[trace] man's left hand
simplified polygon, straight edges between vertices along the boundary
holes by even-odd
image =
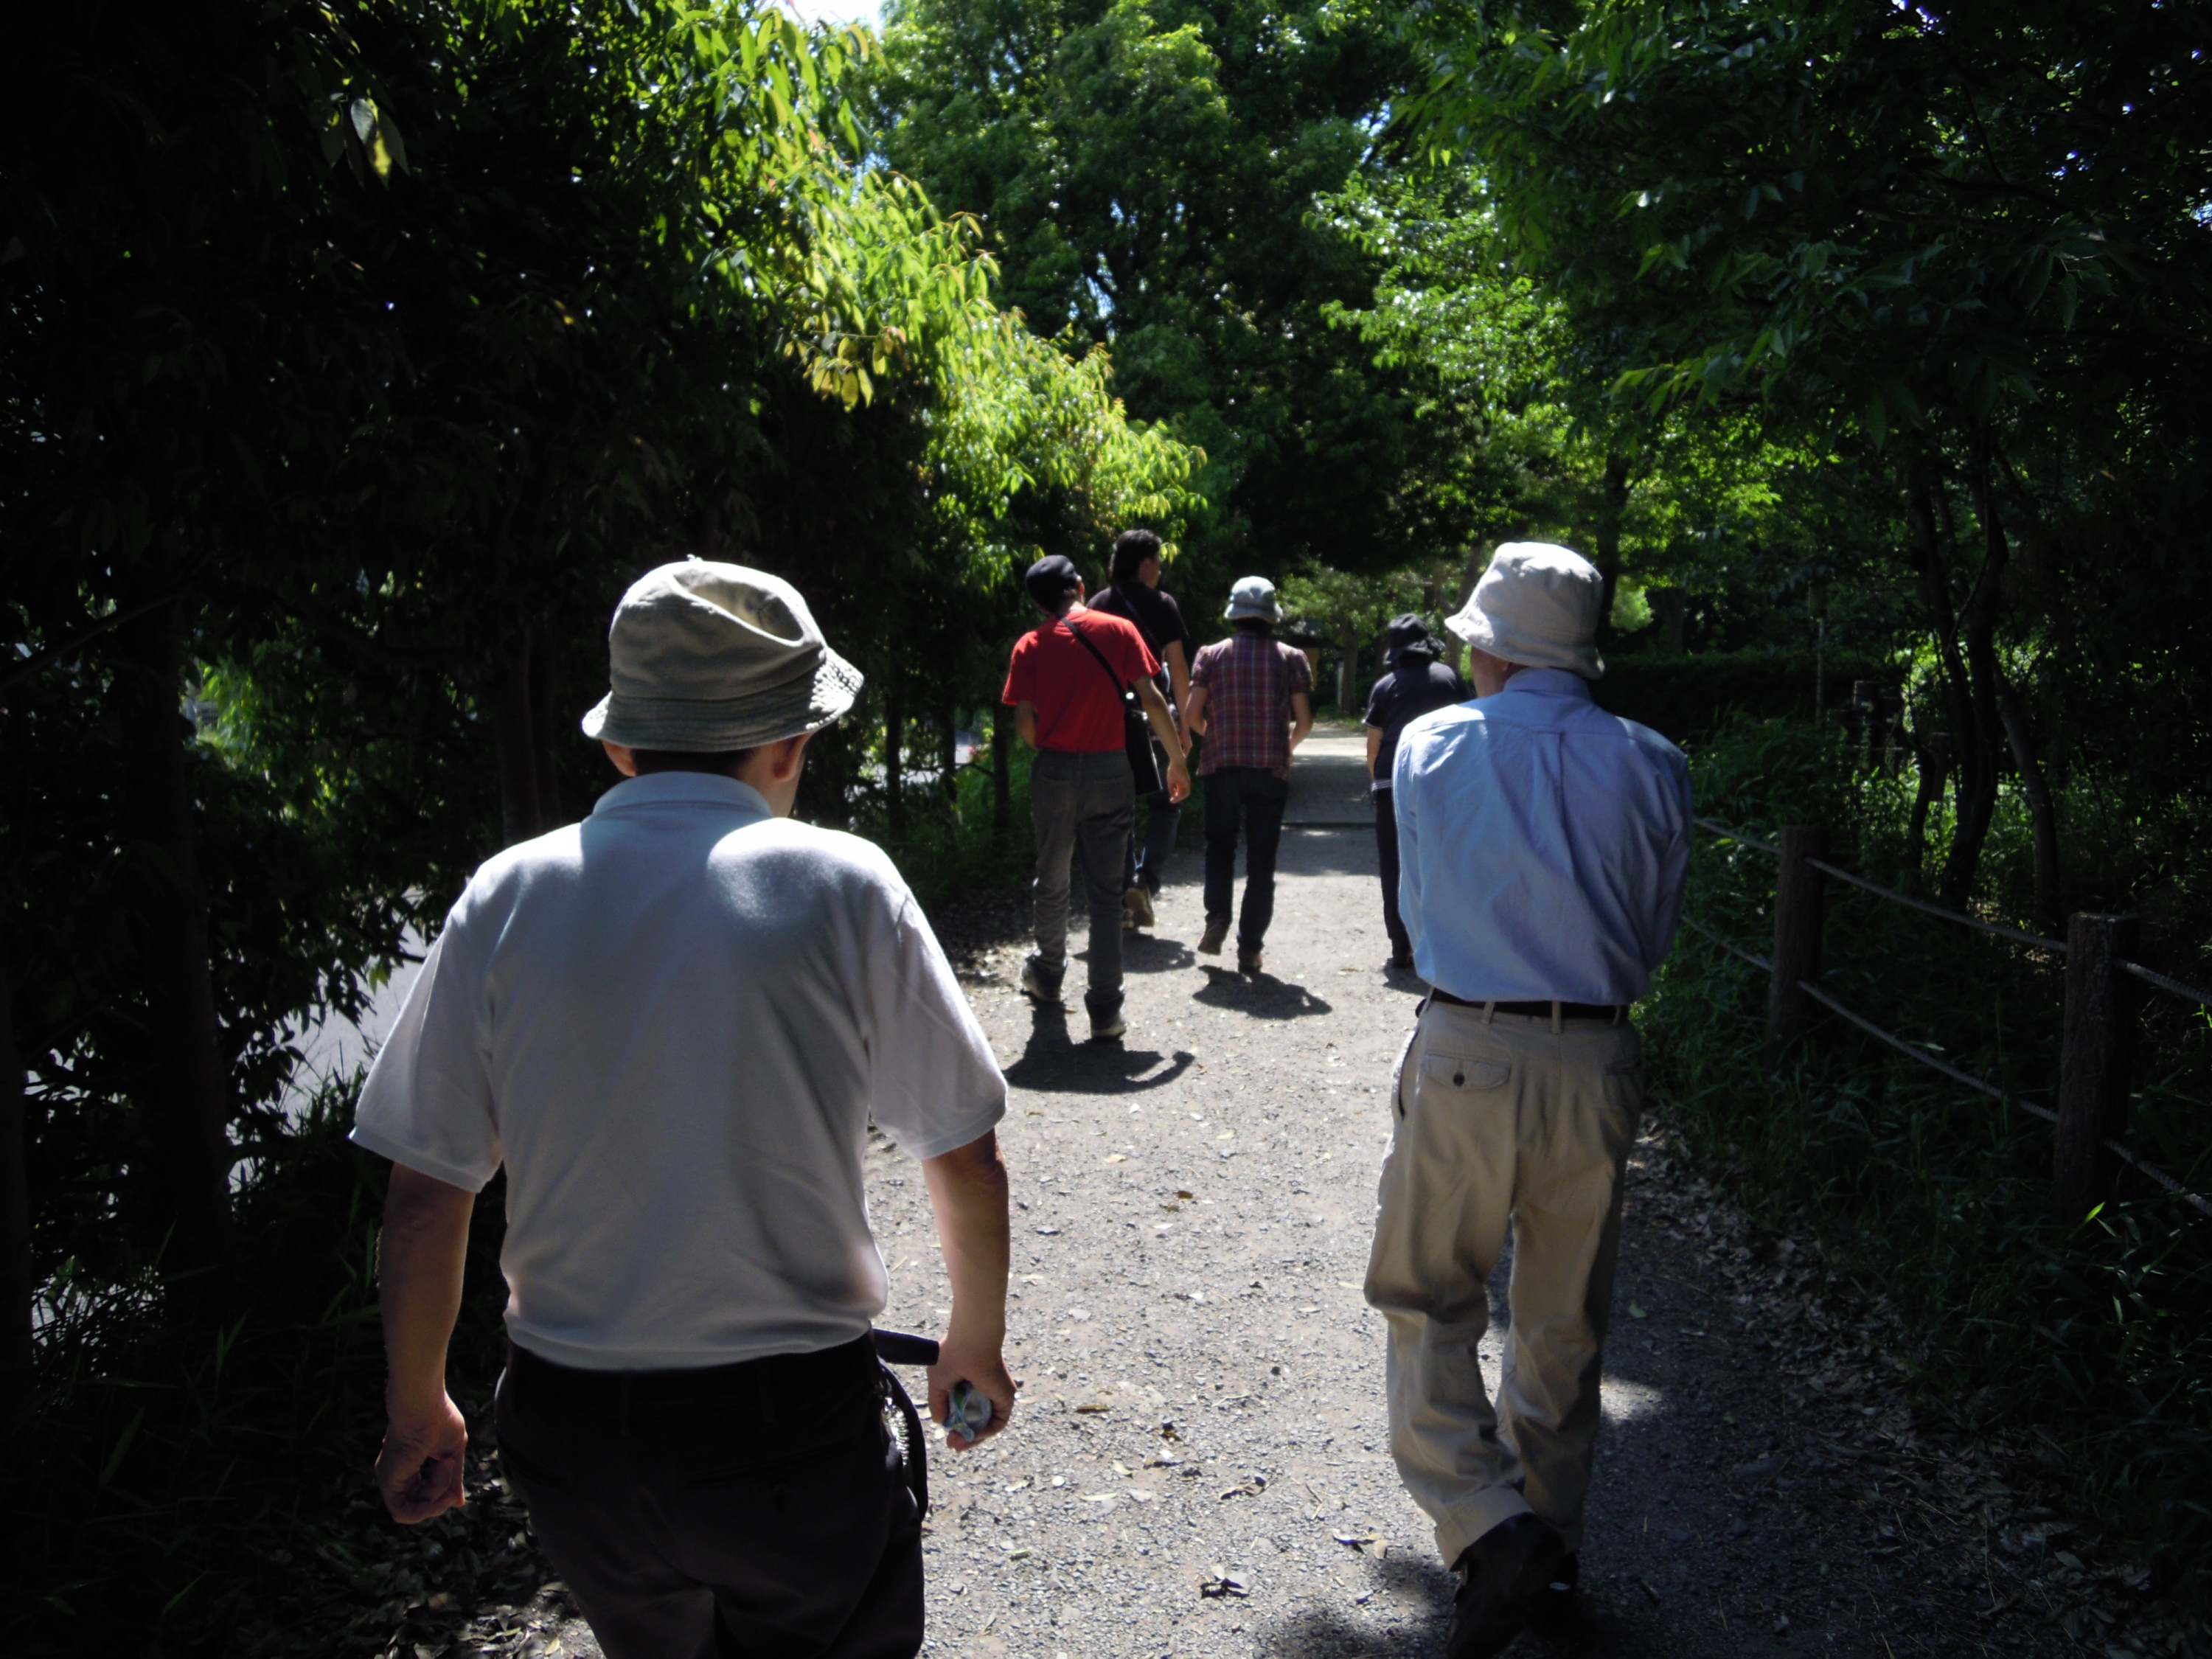
[[[418,1524],[451,1509],[465,1507],[464,1470],[468,1437],[464,1419],[447,1395],[441,1394],[436,1407],[425,1413],[391,1416],[375,1467],[376,1481],[392,1518],[404,1524]]]

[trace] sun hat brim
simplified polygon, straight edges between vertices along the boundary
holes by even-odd
[[[812,669],[787,681],[725,699],[644,698],[611,691],[581,718],[586,736],[628,748],[686,753],[717,753],[756,747],[820,730],[841,719],[852,707],[864,682],[860,672],[824,645]]]

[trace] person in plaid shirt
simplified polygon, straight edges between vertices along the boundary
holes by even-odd
[[[1231,924],[1237,848],[1241,830],[1246,844],[1246,886],[1237,927],[1239,972],[1257,974],[1262,966],[1261,942],[1272,918],[1274,865],[1287,799],[1291,753],[1311,730],[1310,668],[1304,653],[1271,637],[1279,611],[1273,582],[1256,575],[1237,581],[1224,615],[1236,630],[1230,638],[1201,648],[1192,671],[1187,728],[1206,736],[1198,770],[1206,781],[1204,896],[1207,921],[1197,951],[1208,955],[1219,953]]]

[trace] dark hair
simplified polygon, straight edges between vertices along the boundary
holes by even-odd
[[[757,751],[757,747],[721,751],[697,752],[638,749],[631,751],[638,776],[665,772],[693,772],[733,776]]]
[[[1160,556],[1162,549],[1161,538],[1151,530],[1139,528],[1122,531],[1115,539],[1112,549],[1110,580],[1118,584],[1135,580],[1140,567],[1146,560]]]
[[[1233,630],[1240,633],[1271,635],[1274,629],[1274,623],[1269,618],[1255,617],[1233,618],[1231,624]]]

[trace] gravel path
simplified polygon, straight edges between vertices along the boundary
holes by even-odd
[[[1035,1012],[1016,992],[1025,904],[1015,895],[971,908],[945,931],[1014,1092],[1002,1138],[1017,1198],[1010,1361],[1024,1390],[1009,1431],[974,1456],[934,1452],[928,1554],[931,1651],[1013,1659],[1440,1655],[1451,1583],[1386,1453],[1381,1322],[1358,1294],[1389,1115],[1384,1092],[1421,988],[1407,975],[1387,976],[1370,832],[1357,824],[1288,830],[1266,973],[1248,981],[1190,951],[1201,926],[1196,854],[1179,855],[1152,933],[1130,942],[1127,1038],[1103,1046],[1072,1039],[1064,1015]],[[1816,1252],[1797,1241],[1755,1237],[1686,1170],[1655,1111],[1632,1167],[1579,1632],[1550,1642],[1524,1636],[1516,1656],[1907,1655],[2080,1652],[2058,1620],[2106,1643],[2121,1569],[2084,1565],[2085,1545],[1979,1449],[1936,1442],[1903,1408],[1888,1328],[1824,1308]],[[940,1329],[948,1299],[919,1170],[881,1141],[868,1158],[871,1204],[894,1283],[886,1325]],[[596,1654],[554,1585],[536,1593],[519,1529],[501,1558],[525,1589],[450,1595],[458,1651]],[[1357,765],[1357,736],[1340,734],[1301,758],[1301,809],[1346,818],[1344,765]],[[481,1488],[470,1525],[485,1555],[520,1518],[504,1495]]]

